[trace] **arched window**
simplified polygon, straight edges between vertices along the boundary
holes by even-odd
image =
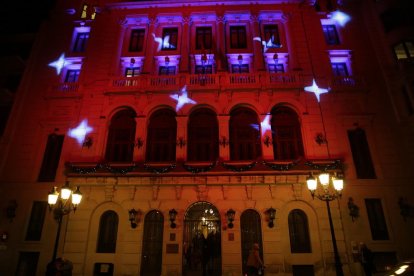
[[[260,123],[257,116],[255,112],[250,109],[246,108],[237,108],[231,112],[230,123],[229,122],[230,132],[230,156],[231,160],[254,160],[261,156],[260,131]]]
[[[189,161],[213,161],[217,159],[218,155],[218,124],[216,116],[214,112],[207,108],[203,108],[196,111],[191,114],[189,118],[188,129],[188,140],[187,155]]]
[[[272,118],[271,122],[272,134],[274,157],[275,160],[292,160],[305,155],[304,154],[303,145],[301,133],[301,128],[298,116],[295,111],[288,107],[281,106],[273,109],[271,113],[272,113]]]
[[[131,162],[133,158],[133,153],[135,136],[136,124],[135,119],[136,115],[134,111],[130,109],[125,109],[118,112],[113,116],[109,127],[107,147],[106,150],[106,160],[113,162]]]
[[[247,273],[247,269],[246,264],[249,252],[252,248],[254,243],[259,243],[259,255],[263,261],[262,235],[261,225],[261,221],[260,216],[258,212],[252,209],[249,209],[244,211],[241,215],[240,219],[241,235],[242,257],[243,271],[243,275]]]
[[[163,236],[164,218],[161,212],[157,210],[152,210],[146,214],[144,221],[144,228],[142,246],[141,269],[140,275],[142,276],[161,275],[162,267]]]
[[[117,213],[114,211],[110,210],[105,212],[101,215],[99,226],[98,240],[97,247],[97,253],[115,253],[117,236],[118,224],[119,219]]]
[[[162,109],[154,113],[150,118],[148,129],[147,144],[146,160],[151,162],[175,161],[176,155],[176,133],[177,125],[175,117],[176,115],[172,110],[166,109]]]
[[[292,253],[311,253],[311,248],[307,216],[302,210],[296,209],[290,212],[288,217],[289,231],[291,250]]]

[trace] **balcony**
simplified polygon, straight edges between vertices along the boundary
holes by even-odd
[[[352,76],[335,76],[333,77],[332,78],[332,82],[331,87],[336,90],[359,90],[362,88],[366,88],[366,84],[364,80],[364,79],[358,77]]]
[[[196,90],[207,90],[223,88],[228,89],[256,89],[263,88],[272,89],[299,88],[303,87],[303,82],[301,77],[296,73],[262,73],[240,74],[221,73],[217,74],[182,74],[171,76],[153,76],[143,75],[135,77],[116,77],[110,80],[109,90],[114,93],[119,92],[134,91],[147,91],[180,90],[185,84],[189,89]]]

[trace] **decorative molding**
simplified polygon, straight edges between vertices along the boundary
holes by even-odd
[[[152,200],[154,201],[158,200],[159,190],[159,185],[153,185],[152,188]]]
[[[197,185],[196,187],[197,197],[199,201],[206,201],[208,197],[208,187],[205,185]]]
[[[297,200],[302,199],[303,193],[303,185],[300,183],[293,183],[292,186],[293,194],[295,198],[295,200]]]
[[[176,200],[181,200],[182,192],[183,189],[181,185],[176,185],[175,188]]]
[[[245,188],[247,199],[252,200],[252,192],[253,186],[251,185],[245,185]]]

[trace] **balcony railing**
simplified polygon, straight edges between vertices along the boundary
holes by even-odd
[[[75,83],[66,82],[68,83],[64,82],[66,83],[61,83],[52,87],[52,90],[58,92],[77,92],[79,89],[79,83],[73,82]]]
[[[203,90],[207,88],[211,88],[215,89],[219,87],[224,87],[228,89],[234,88],[235,89],[245,88],[247,89],[264,87],[269,88],[299,88],[304,86],[300,77],[297,73],[277,73],[271,74],[267,73],[241,74],[220,73],[218,74],[197,74],[195,75],[183,74],[171,76],[149,76],[145,75],[133,77],[119,77],[111,79],[110,84],[112,92],[123,91],[127,91],[135,89],[144,90],[163,90],[168,89],[175,90],[185,85],[192,89],[198,89]]]
[[[365,88],[365,81],[361,78],[360,78],[353,76],[334,76],[332,79],[332,88],[343,89]]]

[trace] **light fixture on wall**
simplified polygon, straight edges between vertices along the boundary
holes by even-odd
[[[354,202],[353,198],[351,197],[349,197],[348,202],[349,215],[351,216],[353,223],[355,219],[359,217],[359,208]]]
[[[407,203],[403,197],[399,197],[398,202],[398,204],[400,209],[400,213],[403,218],[403,219],[405,222],[407,218],[414,215],[414,207]]]
[[[274,63],[277,64],[278,64],[278,55],[276,52],[273,56]]]
[[[267,209],[265,213],[267,217],[268,222],[268,226],[269,228],[273,228],[274,226],[274,222],[276,215],[276,210],[274,208],[270,207],[271,208]]]
[[[139,139],[138,137],[135,143],[135,145],[138,149],[139,148],[143,147],[144,143],[144,140],[143,139],[139,137]]]
[[[240,54],[239,54],[237,59],[238,61],[239,66],[241,66],[243,63],[243,56]]]
[[[228,141],[227,137],[223,136],[219,139],[219,145],[225,147],[228,145],[229,145],[229,141]]]
[[[331,235],[334,252],[335,266],[337,276],[342,276],[344,275],[340,258],[338,251],[332,218],[330,208],[330,201],[340,198],[343,189],[344,183],[343,178],[337,175],[331,176],[328,172],[324,171],[319,174],[318,178],[315,178],[311,173],[306,181],[309,191],[311,192],[312,198],[318,198],[318,199],[326,202]],[[318,182],[320,183],[321,189],[318,189]],[[331,185],[334,189],[332,191]]]
[[[273,143],[271,138],[269,137],[271,136],[266,135],[263,140],[263,142],[266,146],[267,147],[268,147]]]
[[[175,222],[176,218],[176,217],[178,213],[175,209],[171,209],[170,211],[169,209],[170,226],[172,228],[176,228],[176,226],[177,226]]]
[[[2,242],[6,242],[8,240],[9,236],[8,232],[4,231],[0,234],[0,239]]]
[[[92,137],[88,136],[87,138],[86,136],[82,144],[82,147],[87,147],[88,149],[93,145],[93,141]]]
[[[233,209],[229,209],[226,213],[227,220],[228,224],[228,228],[230,228],[230,229],[234,227],[233,223],[235,216],[235,211]]]
[[[139,223],[141,218],[141,214],[142,214],[140,210],[136,210],[133,208],[128,211],[129,216],[129,220],[131,224],[131,228],[136,228],[138,224]]]
[[[8,206],[6,208],[6,217],[10,220],[8,221],[12,222],[16,215],[16,210],[18,205],[16,200],[10,200]]]
[[[179,137],[176,142],[176,145],[180,147],[181,148],[185,146],[186,144],[186,142],[184,138],[183,137]]]
[[[168,66],[170,62],[170,59],[167,55],[165,58],[165,65]]]
[[[201,59],[201,64],[203,67],[204,69],[204,67],[207,63],[207,57],[206,53],[203,53],[201,56],[200,61]]]

